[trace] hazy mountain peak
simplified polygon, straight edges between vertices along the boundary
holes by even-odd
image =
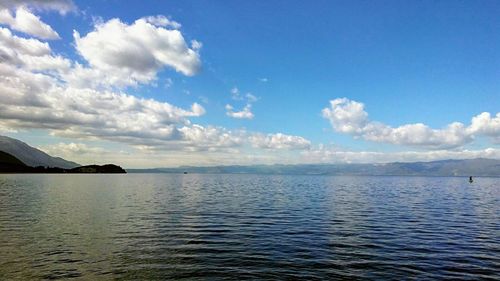
[[[10,154],[14,156],[20,160],[27,165],[35,167],[38,166],[59,167],[62,168],[74,168],[80,166],[78,163],[72,162],[59,157],[53,157],[42,151],[36,148],[32,147],[25,143],[19,140],[5,136],[0,136],[0,150]]]
[[[127,172],[134,172],[181,173],[185,172],[190,173],[219,173],[240,174],[244,173],[251,174],[283,174],[306,175],[369,175],[373,176],[384,175],[407,176],[500,176],[500,160],[492,159],[478,158],[476,159],[458,159],[442,160],[426,162],[404,162],[361,164],[308,164],[286,165],[257,165],[241,166],[237,165],[227,166],[198,167],[186,166],[175,168],[135,169],[128,169]]]

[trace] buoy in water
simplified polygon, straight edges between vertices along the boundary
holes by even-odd
[[[471,175],[469,178],[469,182],[472,183],[473,181],[473,179]]]

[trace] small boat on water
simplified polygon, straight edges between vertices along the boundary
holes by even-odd
[[[469,183],[473,183],[473,179],[471,175],[469,178]]]

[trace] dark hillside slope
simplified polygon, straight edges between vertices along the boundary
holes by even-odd
[[[0,136],[0,151],[3,151],[12,155],[23,162],[25,164],[29,166],[35,167],[39,166],[50,167],[57,167],[64,168],[68,169],[73,168],[80,166],[79,164],[74,162],[68,161],[59,157],[53,157],[44,152],[16,139],[4,136]]]

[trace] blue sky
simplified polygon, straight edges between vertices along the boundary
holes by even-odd
[[[1,7],[13,14],[22,6],[58,33],[59,39],[46,39],[31,31],[17,31],[14,24],[4,19],[1,26],[20,38],[33,38],[49,44],[51,55],[64,57],[73,69],[77,62],[86,68],[107,72],[121,66],[107,61],[99,48],[90,49],[93,43],[88,35],[116,18],[124,26],[132,26],[136,20],[149,16],[163,16],[180,24],[179,28],[155,25],[156,29],[177,30],[183,35],[186,45],[198,55],[200,69],[186,76],[173,61],[163,61],[154,71],[153,77],[128,85],[108,84],[90,88],[99,91],[112,91],[188,109],[195,103],[203,107],[203,114],[192,114],[180,122],[166,122],[178,129],[186,124],[220,128],[216,138],[225,133],[238,140],[231,145],[209,144],[200,149],[191,138],[189,146],[182,145],[187,133],[151,136],[149,126],[134,125],[132,134],[116,134],[120,128],[109,128],[115,135],[94,132],[107,124],[88,124],[85,130],[75,134],[75,124],[39,124],[6,114],[2,115],[4,134],[19,138],[48,152],[83,162],[107,160],[95,156],[100,151],[112,151],[114,155],[105,155],[126,166],[174,166],[178,164],[193,164],[240,163],[357,162],[382,162],[396,160],[431,160],[443,158],[499,157],[500,116],[496,116],[500,107],[500,32],[500,5],[498,1],[139,1],[80,1],[50,0],[60,6],[55,7],[35,1],[5,1]],[[67,92],[74,86],[61,71],[57,75],[44,68],[43,73],[61,82]],[[149,152],[158,155],[179,155],[175,160],[166,160],[160,156],[152,162]],[[142,155],[143,161],[136,165],[129,159],[130,155]],[[87,44],[79,46],[73,34],[74,29]],[[453,122],[462,122],[463,128],[444,130]],[[201,48],[190,47],[192,39],[201,42]],[[473,124],[470,119],[484,112],[490,117],[484,115]],[[334,106],[329,101],[345,98]],[[421,123],[426,127],[404,126]],[[104,35],[98,41],[106,46]],[[137,56],[127,60],[142,61]],[[257,98],[248,99],[247,92]],[[248,112],[242,111],[249,104]]]

